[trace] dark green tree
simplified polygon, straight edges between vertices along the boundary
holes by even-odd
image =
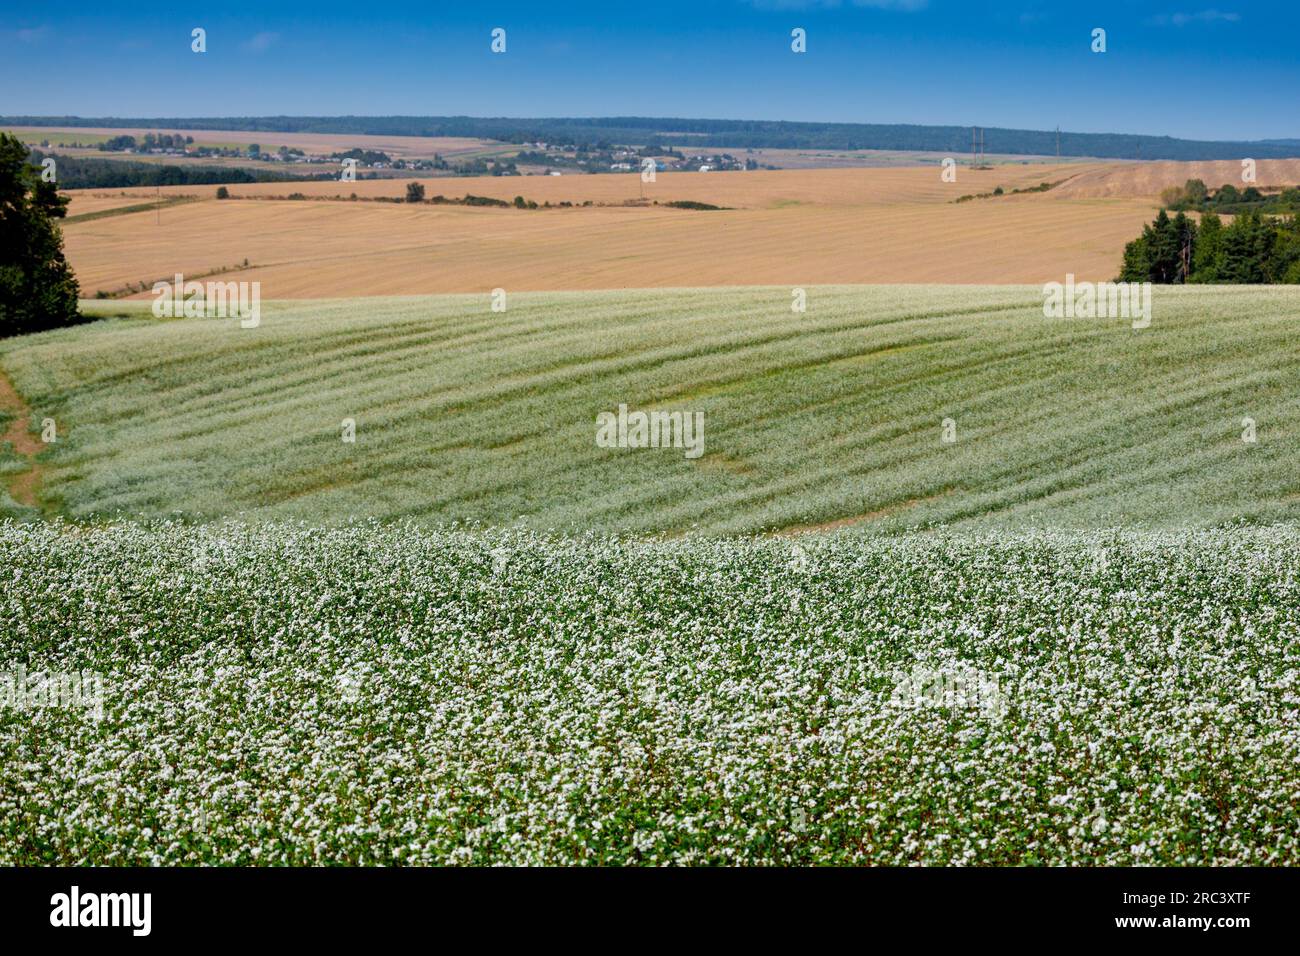
[[[1148,225],[1144,230],[1144,234],[1136,239],[1126,244],[1122,268],[1118,280],[1124,282],[1143,282],[1150,281],[1150,273],[1151,269],[1148,239],[1151,230]]]
[[[1150,281],[1165,284],[1178,281],[1181,255],[1181,239],[1178,229],[1168,215],[1162,208],[1152,226],[1148,243],[1150,266]]]
[[[1272,269],[1273,281],[1281,283],[1296,284],[1300,283],[1300,215],[1294,215],[1281,221],[1276,230],[1273,252],[1274,264]]]
[[[1221,219],[1215,213],[1205,213],[1201,218],[1193,256],[1191,281],[1205,283],[1218,282],[1219,258],[1221,253],[1223,228]]]
[[[0,133],[0,337],[46,330],[79,322],[79,287],[62,250],[62,234],[55,220],[66,216],[67,198],[59,196],[55,183],[42,180],[39,170],[28,162],[28,148],[14,135]]]
[[[1234,185],[1230,184],[1226,184],[1215,192],[1212,202],[1218,205],[1224,205],[1236,203],[1240,201],[1241,197],[1240,193]]]
[[[1193,271],[1194,252],[1197,236],[1197,226],[1195,221],[1182,212],[1178,212],[1172,223],[1173,230],[1177,238],[1178,248],[1177,268],[1173,282],[1183,283],[1188,282]]]
[[[1271,229],[1256,211],[1237,216],[1223,232],[1219,274],[1219,281],[1227,283],[1260,284],[1268,282],[1267,259],[1271,244]]]
[[[408,182],[406,189],[406,201],[410,203],[419,203],[424,201],[425,197],[425,188],[423,184],[419,182]]]

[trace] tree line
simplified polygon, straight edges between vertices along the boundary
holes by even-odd
[[[1144,226],[1142,235],[1126,245],[1119,281],[1167,284],[1197,283],[1258,284],[1300,284],[1300,216],[1268,217],[1257,211],[1243,212],[1226,225],[1217,213],[1205,212],[1198,221],[1181,210],[1172,217],[1163,208],[1151,224]]]
[[[318,180],[337,178],[334,174],[325,173],[311,176],[288,176],[238,167],[184,166],[132,161],[74,157],[55,154],[58,187],[63,188],[120,188],[136,186],[239,184],[243,183]],[[47,154],[34,149],[30,151],[31,162],[39,165]]]
[[[1265,191],[1252,184],[1241,189],[1230,183],[1212,191],[1201,179],[1190,179],[1182,186],[1173,186],[1161,191],[1162,204],[1171,211],[1217,212],[1227,214],[1255,211],[1263,213],[1300,213],[1300,187],[1290,187]]]
[[[298,133],[319,133],[480,138],[513,143],[544,142],[574,148],[602,143],[681,144],[681,134],[691,134],[693,142],[706,142],[710,147],[933,151],[964,155],[971,147],[971,127],[901,124],[872,124],[634,117],[575,118],[503,118],[399,116],[166,118],[21,117],[0,117],[1,125],[127,128],[156,128]],[[1129,134],[1061,132],[1059,142],[1061,155],[1103,158],[1185,160],[1238,159],[1245,155],[1258,159],[1300,156],[1300,144],[1293,141],[1215,142]],[[991,152],[1022,155],[1055,155],[1058,143],[1056,131],[985,128],[986,146]]]

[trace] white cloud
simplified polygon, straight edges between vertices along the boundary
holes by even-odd
[[[1172,25],[1181,27],[1189,24],[1198,23],[1228,22],[1235,23],[1241,21],[1241,16],[1234,12],[1226,12],[1215,9],[1208,9],[1191,13],[1184,13],[1164,14],[1152,18],[1148,21],[1154,25]]]
[[[836,9],[845,5],[845,0],[748,0],[749,4],[758,9],[771,11],[794,10],[815,10]],[[847,5],[855,7],[912,12],[924,9],[928,6],[929,0],[847,0]]]
[[[47,26],[42,26],[34,28],[23,28],[12,31],[5,31],[5,35],[11,36],[23,43],[33,44],[38,43],[47,37],[50,32]]]
[[[250,40],[241,45],[246,52],[263,53],[272,46],[279,38],[279,34],[272,32],[259,32],[253,36]]]

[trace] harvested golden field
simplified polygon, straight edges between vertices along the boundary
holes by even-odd
[[[942,183],[939,162],[906,168],[860,168],[734,172],[659,172],[655,183],[642,184],[638,173],[618,174],[504,177],[430,177],[413,180],[425,183],[427,196],[461,197],[467,193],[511,201],[517,194],[535,202],[620,203],[641,199],[662,201],[687,200],[737,208],[779,208],[797,204],[841,207],[914,202],[946,204],[965,194],[989,192],[1000,185],[1008,191],[1106,168],[1099,164],[1078,164],[1067,167],[1019,165],[986,170],[958,169],[958,183]],[[232,197],[271,197],[299,193],[309,198],[402,198],[409,180],[377,179],[353,181],[273,182],[229,185]],[[162,195],[201,193],[215,196],[216,186],[162,186]],[[136,187],[123,190],[94,190],[154,197],[155,187]]]
[[[1200,179],[1212,190],[1230,183],[1240,188],[1244,187],[1241,161],[1221,161],[1122,163],[1084,169],[1057,189],[1058,198],[1157,198],[1163,189],[1184,184],[1188,179]],[[1300,159],[1272,159],[1256,161],[1256,185],[1260,187],[1300,185]]]
[[[210,198],[217,187],[198,187],[192,186],[180,191],[161,192],[153,187],[146,189],[94,189],[70,190],[63,193],[71,199],[67,212],[68,218],[101,213],[115,209],[123,209],[153,201],[161,194],[165,200],[189,196]]]
[[[959,170],[957,183],[942,183],[937,166],[903,169],[782,170],[741,173],[664,173],[645,187],[646,205],[635,205],[642,187],[638,175],[425,179],[428,197],[478,195],[510,201],[516,194],[539,203],[597,203],[589,207],[537,209],[346,201],[353,192],[365,199],[404,195],[403,180],[231,185],[232,200],[215,201],[216,187],[163,187],[162,197],[203,195],[199,202],[66,224],[67,250],[87,296],[183,274],[192,277],[227,269],[224,278],[261,281],[264,299],[469,292],[720,285],[882,283],[1041,283],[1073,272],[1082,279],[1109,279],[1117,271],[1123,246],[1153,213],[1148,199],[1067,199],[1057,190],[954,203],[961,195],[1031,187],[1062,174],[1085,175],[1101,166],[1016,166],[984,171]],[[74,199],[73,214],[86,212],[93,202],[149,201],[156,189],[94,190],[86,202]],[[680,199],[727,207],[709,211],[651,205]],[[269,198],[302,192],[305,201]]]

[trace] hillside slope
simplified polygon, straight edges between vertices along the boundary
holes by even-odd
[[[782,170],[745,173],[663,173],[650,185],[628,175],[425,179],[426,197],[484,196],[511,203],[515,196],[553,208],[526,209],[401,202],[407,184],[398,180],[231,185],[229,201],[216,201],[216,187],[75,191],[65,232],[68,255],[88,298],[101,291],[118,296],[181,272],[192,277],[219,271],[239,280],[260,281],[266,298],[287,299],[487,292],[494,287],[538,291],[672,287],[895,283],[1038,283],[1070,273],[1092,280],[1111,279],[1119,268],[1124,247],[1155,214],[1150,199],[1059,199],[1057,190],[956,202],[963,196],[1013,191],[1099,171],[1103,166],[1010,166],[987,170],[958,170],[956,182],[944,183],[937,159],[930,166],[901,169]],[[726,207],[715,210],[668,208],[676,200]],[[200,200],[154,210],[146,204],[184,198]]]
[[[31,422],[55,418],[60,439],[40,454],[42,504],[81,520],[118,513],[216,518],[237,514],[336,523],[369,516],[646,533],[791,531],[849,526],[876,532],[935,522],[971,527],[1033,525],[1163,527],[1300,518],[1300,419],[1299,290],[1283,288],[1157,289],[1152,326],[1136,332],[1123,320],[1045,320],[1040,289],[1020,287],[810,288],[807,314],[792,313],[789,288],[510,295],[508,312],[494,314],[485,295],[269,305],[258,329],[243,330],[235,320],[114,319],[75,329],[0,342],[0,364],[31,408]],[[681,449],[598,448],[595,419],[619,406],[704,413],[704,453],[690,460]],[[1246,417],[1256,421],[1258,443],[1241,441]],[[341,422],[356,420],[356,443],[341,441]],[[945,417],[955,422],[956,443],[940,441]]]
[[[1230,183],[1240,189],[1252,184],[1262,188],[1292,186],[1300,183],[1300,159],[1269,159],[1256,162],[1254,183],[1242,181],[1243,168],[1240,160],[1184,162],[1160,162],[1116,164],[1083,168],[1054,191],[1057,199],[1122,198],[1157,198],[1164,189],[1173,186],[1181,186],[1190,179],[1200,179],[1213,190]]]

